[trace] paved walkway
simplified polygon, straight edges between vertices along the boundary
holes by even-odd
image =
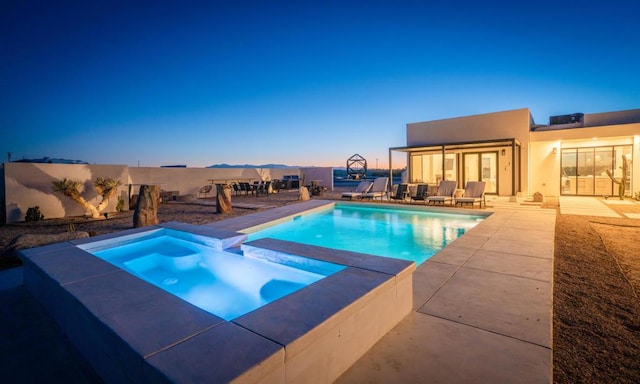
[[[452,383],[472,382],[477,383],[548,383],[552,381],[552,274],[555,210],[525,205],[496,198],[491,204],[493,215],[420,266],[414,274],[414,309],[412,313],[382,339],[348,371],[339,379],[341,383],[433,382]]]
[[[562,214],[581,215],[592,216],[611,217],[620,218],[621,216],[610,208],[601,200],[591,197],[584,197],[562,196],[560,198],[560,210]]]
[[[640,213],[633,213],[627,212],[623,214],[620,214],[611,209],[611,206],[637,206],[639,203],[631,200],[620,200],[617,198],[611,198],[603,200],[593,197],[562,196],[560,199],[560,208],[562,214],[596,216],[606,217],[623,218],[640,219]]]

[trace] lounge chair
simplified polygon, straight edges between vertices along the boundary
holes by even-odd
[[[389,178],[387,177],[377,177],[374,181],[370,191],[362,195],[362,198],[369,198],[374,199],[378,196],[381,200],[387,194],[387,190]]]
[[[398,184],[395,192],[393,195],[389,195],[389,198],[393,200],[405,201],[407,195],[408,189],[408,185],[406,184]]]
[[[426,184],[418,184],[416,189],[416,193],[415,196],[411,196],[411,200],[414,201],[424,201],[426,202],[427,193],[428,189],[428,185]]]
[[[426,199],[427,204],[432,203],[430,202],[443,204],[449,202],[452,206],[455,192],[457,185],[457,181],[443,180],[438,187],[436,195],[432,196],[427,196]]]
[[[363,194],[368,192],[372,186],[373,182],[364,180],[359,183],[355,189],[351,192],[344,192],[341,196],[343,199],[348,198],[351,200],[355,198],[357,199],[361,199]]]
[[[455,205],[460,204],[461,206],[464,204],[471,204],[473,209],[474,205],[477,201],[482,209],[483,202],[486,209],[486,203],[484,191],[485,191],[485,182],[481,181],[468,181],[465,187],[464,196],[455,198]]]

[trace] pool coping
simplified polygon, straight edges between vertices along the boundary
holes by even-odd
[[[215,222],[204,224],[201,226],[219,229],[226,229],[246,233],[254,232],[268,226],[282,222],[285,222],[302,213],[307,214],[324,210],[337,205],[343,206],[381,208],[412,211],[432,212],[456,215],[472,215],[483,216],[488,219],[494,212],[474,209],[454,210],[450,207],[434,206],[421,206],[406,204],[352,201],[343,201],[314,199],[308,201],[286,206],[276,208]]]
[[[107,382],[185,382],[203,380],[212,381],[269,382],[295,381],[308,376],[326,377],[326,381],[333,381],[404,317],[412,308],[412,273],[415,269],[415,262],[320,248],[264,239],[242,244],[246,246],[296,254],[335,263],[339,260],[346,268],[290,295],[230,321],[226,321],[200,309],[80,249],[78,245],[166,228],[190,231],[205,236],[219,237],[234,244],[244,235],[225,228],[172,222],[155,226],[140,228],[21,251],[25,286],[41,302],[74,344]],[[326,359],[319,361],[315,358],[317,348],[324,348]],[[211,361],[218,361],[213,370]]]

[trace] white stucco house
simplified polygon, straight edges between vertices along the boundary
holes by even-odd
[[[590,114],[577,113],[550,117],[548,125],[536,125],[528,108],[408,124],[406,128],[407,141],[404,147],[389,148],[390,163],[395,153],[406,153],[408,182],[435,184],[444,179],[458,181],[459,188],[463,188],[467,181],[486,181],[486,193],[504,196],[530,196],[537,192],[547,196],[575,195],[590,196],[618,196],[618,184],[613,182],[607,172],[619,180],[622,176],[623,162],[627,161],[627,176],[629,183],[624,194],[631,195],[640,190],[640,167],[633,167],[634,160],[640,159],[640,109]]]

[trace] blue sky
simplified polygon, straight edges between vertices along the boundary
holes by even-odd
[[[354,152],[368,159],[370,166],[387,164],[388,148],[405,145],[407,123],[528,107],[537,123],[547,124],[549,116],[579,112],[592,113],[640,108],[640,27],[638,20],[640,6],[628,1],[436,2],[422,1],[248,1],[206,2],[151,1],[135,2],[103,1],[10,1],[0,4],[0,157],[5,162],[10,151],[13,159],[49,157],[83,160],[90,163],[153,166],[177,164],[199,167],[218,163],[245,164],[283,163],[293,165],[342,166]]]

